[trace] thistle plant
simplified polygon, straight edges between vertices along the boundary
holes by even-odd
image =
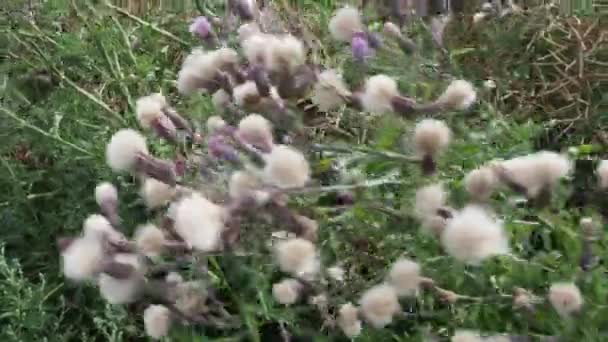
[[[338,265],[327,264],[323,256],[327,241],[322,240],[325,224],[306,215],[317,207],[302,209],[293,203],[314,203],[302,199],[333,194],[342,199],[335,208],[348,211],[364,198],[381,201],[372,188],[404,183],[392,175],[327,185],[317,177],[318,152],[339,155],[372,155],[418,166],[425,183],[418,184],[411,212],[370,205],[370,209],[415,221],[440,248],[438,255],[473,273],[489,260],[500,257],[528,263],[514,254],[513,241],[499,213],[493,210],[491,198],[518,194],[537,211],[553,204],[552,196],[571,172],[572,162],[564,155],[546,150],[506,160],[490,160],[462,178],[470,204],[456,209],[437,171],[455,136],[442,115],[470,109],[479,99],[473,84],[465,80],[453,79],[437,98],[427,103],[404,95],[395,79],[385,74],[367,75],[361,88],[346,83],[339,69],[316,65],[307,60],[307,46],[292,34],[266,32],[255,22],[257,10],[253,1],[234,1],[232,11],[239,16],[240,26],[236,31],[211,18],[196,17],[189,29],[207,47],[194,49],[182,62],[176,81],[178,93],[183,96],[201,96],[210,98],[216,110],[203,125],[173,108],[166,97],[160,93],[144,95],[136,103],[135,115],[142,131],[126,127],[114,133],[106,148],[107,165],[115,172],[133,176],[141,185],[140,195],[152,216],[138,227],[125,227],[119,215],[120,193],[113,184],[101,182],[94,191],[100,213],[86,218],[81,235],[59,239],[64,276],[74,282],[94,284],[108,303],[129,305],[141,314],[147,335],[157,340],[169,335],[172,325],[190,325],[229,330],[245,324],[228,299],[219,297],[210,280],[208,263],[222,257],[263,254],[271,258],[281,278],[268,286],[278,306],[312,305],[327,327],[353,339],[368,329],[389,329],[408,317],[405,308],[422,296],[429,296],[444,304],[505,302],[511,310],[543,311],[546,302],[566,321],[581,312],[585,303],[581,290],[573,282],[554,282],[546,293],[534,293],[524,288],[504,289],[495,297],[472,296],[455,292],[438,277],[430,277],[430,261],[416,259],[404,253],[376,277],[362,284],[347,284],[348,271]],[[342,108],[358,115],[396,116],[417,120],[411,141],[412,154],[374,149],[289,143],[289,137],[302,129],[302,118],[297,103],[308,98],[320,111],[331,112]],[[344,8],[337,11],[328,26],[335,41],[350,44],[353,60],[368,64],[384,41],[367,28],[358,9]],[[454,332],[451,341],[498,341],[533,336],[511,336],[496,332],[478,332],[463,330]],[[396,39],[404,52],[411,53],[417,49],[396,24],[384,23],[385,39]],[[156,155],[153,141],[161,139],[174,148],[172,153]],[[598,170],[601,186],[606,188],[608,168],[603,161]],[[338,163],[338,172],[348,175],[350,162]],[[280,227],[281,232],[269,232],[267,226]],[[267,246],[254,242],[271,241]]]

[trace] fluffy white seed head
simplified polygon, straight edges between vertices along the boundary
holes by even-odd
[[[238,199],[247,196],[255,195],[256,190],[260,188],[261,184],[260,180],[251,172],[247,171],[237,171],[232,174],[230,179],[229,186],[229,194],[232,199]]]
[[[327,268],[327,273],[330,277],[336,281],[341,282],[345,281],[345,270],[341,267],[336,265],[331,267]]]
[[[298,39],[291,35],[283,35],[274,40],[274,43],[267,47],[269,50],[269,57],[267,61],[267,69],[273,71],[284,71],[282,70],[292,71],[297,67],[301,65],[305,62],[305,56],[306,54],[303,43]]]
[[[443,94],[439,97],[438,102],[448,109],[457,110],[463,110],[467,109],[475,103],[476,99],[476,92],[473,86],[470,82],[463,80],[453,80],[450,84],[446,89]]]
[[[230,104],[231,100],[232,100],[230,95],[224,90],[220,89],[213,93],[212,98],[212,103],[216,111],[217,112],[221,114],[225,113],[226,109],[226,107]]]
[[[341,306],[338,313],[338,317],[337,321],[338,325],[343,332],[347,337],[352,338],[357,337],[360,333],[362,329],[362,323],[358,317],[358,308],[351,303],[346,303]]]
[[[350,42],[354,33],[364,31],[364,26],[359,12],[356,8],[350,7],[345,7],[338,10],[331,19],[329,23],[329,31],[333,38],[339,41]]]
[[[238,133],[243,140],[252,145],[268,148],[272,146],[273,140],[271,122],[259,114],[249,114],[238,123]]]
[[[416,152],[419,156],[435,156],[449,145],[451,138],[451,132],[448,126],[443,121],[432,119],[426,119],[419,122],[416,126],[414,136],[414,145]]]
[[[250,23],[245,23],[240,26],[237,31],[239,40],[242,45],[246,40],[256,34],[258,34],[261,32],[260,28],[258,24],[254,22],[248,22]]]
[[[165,242],[165,238],[164,234],[158,227],[153,224],[146,224],[138,227],[135,233],[134,239],[137,247],[140,252],[149,257],[154,257],[160,255],[163,251]]]
[[[473,200],[481,202],[487,201],[491,196],[499,184],[499,180],[495,174],[493,168],[489,167],[481,167],[470,172],[465,178],[465,186],[466,190]]]
[[[136,102],[136,115],[141,127],[145,129],[150,129],[152,122],[163,116],[163,108],[166,104],[166,102],[161,94],[151,94],[153,95],[146,96],[139,98]]]
[[[375,286],[363,293],[363,294],[360,300],[360,309],[366,321],[376,328],[382,328],[391,323],[394,315],[401,309],[399,303],[396,291],[393,287],[386,284],[381,284]]]
[[[130,129],[122,129],[113,135],[106,148],[106,160],[111,169],[116,172],[127,171],[131,171],[134,167],[138,154],[148,154],[148,151],[145,138],[141,134],[134,130]]]
[[[315,275],[318,270],[319,264],[314,244],[308,240],[300,238],[294,238],[282,241],[276,243],[275,252],[279,267],[282,271],[299,277],[304,276],[306,277]]]
[[[405,297],[406,296],[415,296],[418,292],[421,280],[419,264],[408,259],[398,259],[393,265],[389,273],[389,282],[393,287],[399,296]]]
[[[213,80],[219,71],[225,70],[230,66],[238,64],[238,55],[235,50],[228,48],[222,48],[220,49],[207,52],[201,49],[194,49],[191,54],[186,57],[178,74],[177,84],[178,90],[181,94],[187,95],[191,94],[198,89],[202,88],[206,82]]]
[[[196,249],[205,252],[213,251],[221,247],[221,233],[224,227],[224,213],[222,207],[215,204],[198,194],[195,194],[182,200],[178,203],[175,212],[175,228],[178,234],[189,244]]]
[[[104,204],[109,202],[116,203],[118,200],[118,193],[116,187],[112,184],[108,182],[102,182],[96,186],[95,191],[95,197],[97,204],[101,206],[103,202]]]
[[[281,188],[302,187],[309,181],[310,175],[310,167],[304,155],[299,151],[291,147],[284,145],[276,145],[272,150],[270,154],[266,155],[265,161],[266,163],[263,173],[264,180],[268,183]]]
[[[149,305],[144,311],[143,316],[144,324],[146,335],[153,339],[161,339],[167,336],[169,332],[171,325],[171,314],[168,308],[162,305]]]
[[[206,305],[207,295],[207,290],[205,284],[201,281],[189,281],[178,283],[175,289],[175,295],[176,299],[175,304],[176,308],[188,315],[197,315],[209,310]]]
[[[63,272],[66,277],[72,280],[79,281],[92,280],[101,270],[101,265],[104,257],[104,253],[102,245],[99,239],[91,237],[83,237],[75,240],[62,252],[62,260]]]
[[[549,300],[556,311],[563,317],[567,317],[572,314],[580,311],[583,304],[583,297],[578,287],[572,283],[554,283],[549,290]]]
[[[285,305],[291,305],[296,303],[299,298],[302,288],[302,284],[298,281],[294,279],[285,279],[280,282],[273,285],[272,292],[273,296],[278,303]]]
[[[537,196],[545,187],[550,187],[556,185],[560,179],[568,175],[572,168],[572,164],[567,157],[557,153],[548,151],[542,151],[536,153],[503,161],[499,165],[504,171],[509,179],[522,186],[527,189],[527,195],[533,198]]]
[[[88,237],[99,239],[107,239],[113,241],[118,241],[126,239],[123,234],[114,229],[110,222],[104,216],[97,214],[93,214],[86,218],[83,224],[83,236]]]
[[[259,92],[258,92],[256,84],[252,81],[248,81],[235,87],[234,87],[233,91],[234,101],[237,106],[243,107],[249,104],[257,103],[260,98]]]
[[[343,105],[345,102],[345,97],[351,96],[351,93],[343,80],[341,75],[334,70],[329,69],[324,71],[318,75],[318,79],[313,89],[313,93],[311,98],[312,102],[318,106],[321,111],[328,111],[336,109]]]
[[[165,205],[172,200],[176,193],[176,189],[164,183],[152,178],[145,178],[141,187],[140,193],[147,207],[151,209],[157,208]]]
[[[417,190],[415,197],[415,215],[421,220],[423,220],[437,216],[437,210],[446,205],[447,194],[441,182],[423,187]]]
[[[394,97],[399,95],[397,84],[393,79],[385,75],[376,75],[367,79],[364,92],[361,98],[362,105],[365,111],[377,114],[381,114],[391,112],[393,108],[391,102]]]
[[[442,244],[448,253],[453,257],[463,262],[471,264],[479,264],[485,259],[492,256],[509,253],[509,247],[508,239],[501,223],[494,220],[485,210],[478,206],[471,205],[466,207],[455,215],[452,219],[448,221],[446,228],[441,237]]]
[[[454,335],[451,339],[451,342],[481,342],[484,340],[478,332],[476,332],[468,330],[457,330]]]
[[[220,116],[214,115],[215,116],[210,116],[207,120],[206,124],[208,133],[212,133],[218,129],[225,127],[227,125],[226,123]]]
[[[267,65],[270,58],[270,51],[269,47],[271,47],[275,45],[278,39],[276,36],[268,34],[261,33],[257,33],[251,35],[241,43],[245,56],[251,65],[262,64]]]
[[[103,298],[111,304],[127,304],[137,301],[141,296],[144,284],[143,271],[143,264],[137,255],[133,254],[116,254],[113,261],[132,266],[135,270],[131,276],[125,279],[118,279],[104,273],[100,274],[98,280],[98,284],[100,292]]]
[[[608,188],[608,160],[601,160],[597,168],[597,174],[599,181],[599,185],[601,189],[605,189]]]

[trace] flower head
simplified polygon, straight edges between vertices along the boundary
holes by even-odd
[[[257,147],[264,151],[269,151],[272,147],[273,143],[272,126],[268,120],[259,114],[251,114],[243,118],[239,123],[237,133],[241,139],[247,143]]]
[[[221,89],[220,89],[213,93],[212,97],[212,101],[214,108],[218,113],[223,114],[226,110],[227,106],[231,103],[232,99],[230,95],[225,90]]]
[[[377,114],[382,114],[393,110],[392,103],[393,98],[399,95],[397,84],[393,79],[385,75],[376,75],[367,79],[364,92],[361,99],[362,105],[366,111]]]
[[[389,275],[389,282],[394,288],[399,296],[414,296],[417,294],[420,284],[421,279],[420,272],[420,267],[417,263],[407,259],[399,259],[392,265]]]
[[[433,157],[435,156],[448,146],[451,139],[451,132],[448,126],[442,121],[431,119],[426,119],[421,121],[416,125],[414,137],[414,142],[416,153],[421,156],[428,156]]]
[[[491,196],[498,185],[499,181],[492,167],[481,167],[470,172],[465,179],[465,186],[466,190],[472,198],[480,202],[487,201]]]
[[[554,283],[549,290],[549,300],[556,311],[563,317],[567,317],[572,314],[579,311],[582,307],[583,303],[583,297],[578,287],[572,283]]]
[[[475,103],[476,99],[476,92],[474,88],[470,82],[463,80],[453,80],[450,84],[446,89],[443,94],[439,97],[438,102],[442,104],[445,108],[453,110],[464,110],[468,108]]]
[[[441,183],[437,183],[423,187],[417,190],[415,197],[415,212],[417,217],[422,220],[427,218],[437,216],[437,210],[444,206],[447,198],[447,194]]]
[[[369,58],[373,53],[367,38],[367,35],[363,32],[358,32],[353,35],[351,43],[352,54],[356,61],[362,62]]]
[[[338,325],[345,335],[350,338],[353,338],[359,335],[362,329],[362,323],[358,316],[359,309],[351,303],[348,303],[341,306],[338,313],[338,317],[337,321]]]
[[[125,304],[137,301],[141,296],[144,284],[143,269],[144,265],[136,254],[116,254],[114,257],[114,262],[131,266],[134,271],[129,277],[122,279],[115,278],[110,275],[103,273],[99,275],[98,284],[101,295],[111,304]]]
[[[608,187],[608,160],[603,160],[598,164],[597,171],[597,175],[599,179],[599,185],[601,189],[607,189]]]
[[[63,270],[64,275],[68,278],[77,281],[92,280],[101,270],[104,253],[101,242],[98,238],[85,236],[81,238],[76,239],[62,252]]]
[[[226,123],[220,116],[214,115],[215,116],[210,116],[207,120],[206,124],[208,133],[212,133],[218,129],[225,127],[227,125]]]
[[[394,315],[401,310],[395,289],[391,286],[384,284],[379,284],[364,292],[360,300],[360,309],[365,319],[373,326],[377,328],[382,328],[391,323]]]
[[[101,206],[105,203],[118,203],[118,193],[116,187],[112,184],[108,182],[102,182],[97,185],[95,189],[95,195],[96,203]]]
[[[293,72],[295,68],[303,64],[305,60],[305,55],[306,55],[303,43],[298,39],[291,35],[282,35],[273,40],[270,40],[271,44],[265,48],[269,48],[269,57],[266,61],[268,70],[279,72],[285,70],[289,72]]]
[[[233,89],[233,93],[234,99],[235,104],[241,107],[246,107],[249,105],[254,105],[258,103],[261,98],[256,85],[254,81],[248,81],[239,85]]]
[[[318,75],[318,80],[313,89],[312,102],[318,106],[321,111],[328,111],[336,109],[345,103],[345,98],[351,95],[351,93],[343,80],[341,75],[334,70],[329,69],[324,71]]]
[[[309,181],[310,175],[310,167],[304,155],[299,151],[291,147],[284,145],[276,145],[266,157],[266,164],[263,173],[265,181],[280,188],[303,187]]]
[[[147,336],[153,339],[161,339],[167,336],[171,325],[171,314],[168,308],[162,305],[150,305],[144,310],[143,317],[145,329]]]
[[[246,196],[255,195],[255,191],[259,188],[261,184],[259,179],[252,173],[248,171],[237,171],[232,174],[229,183],[229,194],[232,199],[237,199],[242,198]]]
[[[453,257],[463,262],[471,264],[478,264],[487,258],[496,255],[505,254],[509,252],[509,246],[508,239],[501,223],[497,222],[493,219],[480,207],[471,205],[466,207],[455,215],[447,224],[447,226],[441,237],[442,244],[448,253]]]
[[[224,212],[222,207],[216,205],[200,195],[195,193],[179,202],[175,210],[175,228],[177,233],[189,244],[194,248],[201,251],[207,252],[215,250],[221,247],[221,233],[224,227]]]
[[[139,251],[148,257],[152,257],[160,255],[164,249],[165,239],[164,233],[157,227],[153,224],[148,224],[138,227],[135,233],[134,238],[136,245]]]
[[[106,148],[106,160],[111,169],[117,172],[124,171],[133,171],[138,155],[147,155],[148,151],[145,138],[139,133],[131,129],[122,129],[113,135]]]
[[[189,28],[190,33],[197,36],[202,39],[207,39],[212,33],[212,26],[208,19],[204,16],[200,16],[195,18]]]
[[[275,253],[280,269],[284,272],[289,273],[295,276],[314,276],[317,272],[319,266],[315,247],[313,243],[305,239],[299,238],[293,238],[288,240],[277,242],[275,249]]]
[[[273,285],[272,289],[272,293],[275,300],[281,304],[286,305],[290,305],[295,304],[299,297],[302,290],[302,284],[298,281],[294,279],[285,279],[280,282]]]
[[[260,28],[258,24],[254,22],[248,22],[250,23],[245,23],[238,27],[238,34],[239,40],[241,44],[245,41],[250,37],[261,32]]]
[[[136,115],[139,122],[142,128],[146,129],[150,129],[155,121],[164,116],[163,109],[166,105],[165,97],[158,93],[150,95],[139,98],[136,102]]]
[[[145,178],[141,187],[141,191],[140,192],[146,206],[151,209],[157,208],[165,205],[172,200],[176,193],[176,189],[164,183],[152,178]]]
[[[123,234],[115,230],[107,218],[101,215],[97,214],[93,214],[86,218],[83,224],[83,236],[100,239],[107,239],[113,241],[118,241],[126,239]]]
[[[334,39],[345,42],[349,42],[354,33],[364,31],[364,26],[359,12],[357,9],[350,7],[345,7],[338,10],[331,19],[329,23],[329,27],[330,33]]]

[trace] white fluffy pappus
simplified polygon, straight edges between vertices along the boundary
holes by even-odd
[[[256,84],[252,81],[247,81],[233,88],[233,95],[235,104],[241,107],[244,107],[250,104],[254,104],[258,102],[260,98],[259,92],[258,92]]]
[[[225,127],[227,125],[225,121],[219,116],[217,115],[213,115],[208,118],[206,124],[207,129],[208,133],[212,133],[218,129]],[[214,95],[215,97],[215,92]]]
[[[133,267],[134,271],[132,275],[125,279],[118,279],[104,273],[100,274],[98,280],[98,284],[100,292],[103,298],[111,304],[125,304],[132,303],[138,300],[142,293],[145,281],[143,275],[144,266],[139,258],[139,256],[135,254],[116,254],[114,257],[114,261],[120,263],[129,265]]]
[[[366,321],[376,328],[382,328],[391,323],[395,314],[401,310],[396,291],[392,286],[385,284],[379,284],[364,292],[360,300],[360,309],[362,314]]]
[[[238,55],[235,50],[228,48],[220,48],[220,49],[207,52],[201,49],[195,49],[186,57],[178,74],[177,85],[178,91],[182,94],[187,95],[191,94],[196,90],[202,88],[206,82],[213,80],[219,71],[225,70],[238,63]]]
[[[357,337],[361,333],[362,327],[362,323],[358,316],[359,311],[357,307],[351,303],[346,303],[341,306],[338,312],[338,317],[337,321],[338,325],[342,331],[347,337],[352,338]]]
[[[311,101],[318,106],[321,111],[328,111],[336,109],[345,104],[345,97],[352,95],[342,78],[342,75],[338,74],[335,70],[330,69],[324,71],[318,75],[318,79],[314,86]]]
[[[329,28],[330,33],[333,38],[339,41],[350,42],[354,33],[360,32],[364,30],[364,26],[359,12],[356,8],[350,7],[343,7],[335,12],[334,16],[330,19]]]
[[[265,156],[265,166],[263,172],[263,177],[266,182],[280,188],[286,188],[301,187],[306,185],[310,178],[310,167],[307,160],[301,152],[294,148],[286,145],[275,145],[271,152]]]
[[[584,301],[581,293],[578,287],[573,283],[555,283],[550,286],[548,298],[550,302],[559,315],[563,317],[567,317],[574,313],[578,312],[582,307]]]
[[[599,185],[601,189],[605,189],[608,188],[608,160],[601,160],[598,165],[596,171],[599,181]]]
[[[176,188],[170,186],[164,183],[152,178],[145,178],[140,189],[140,193],[147,207],[151,209],[157,208],[165,205],[171,201],[174,197],[176,193]]]
[[[103,247],[99,239],[92,237],[83,237],[74,240],[62,253],[62,266],[64,275],[71,280],[80,281],[92,280],[101,270],[102,262],[104,258],[104,252]]]
[[[437,210],[446,205],[447,193],[441,183],[438,183],[425,186],[417,190],[415,196],[415,204],[414,208],[416,216],[421,220],[424,220],[433,217],[437,215]]]
[[[95,195],[96,203],[101,206],[104,203],[111,202],[116,203],[118,200],[118,193],[116,187],[112,184],[108,182],[102,182],[97,185],[95,189]]]
[[[419,264],[409,259],[402,258],[396,261],[392,266],[388,277],[388,281],[393,287],[397,293],[398,296],[402,297],[413,296],[417,295],[421,281],[420,268]]]
[[[361,102],[364,110],[372,113],[379,114],[390,112],[393,110],[392,101],[393,98],[399,95],[397,84],[393,79],[385,75],[375,75],[366,80],[364,92],[361,98]]]
[[[285,279],[277,283],[273,284],[272,291],[273,296],[277,302],[283,305],[291,305],[296,303],[299,298],[303,287],[301,283],[297,280],[293,279]]]
[[[239,41],[242,44],[249,38],[252,36],[261,32],[259,25],[255,22],[249,22],[243,24],[239,26],[238,30],[237,30]]]
[[[189,244],[196,249],[205,252],[213,251],[221,247],[221,234],[224,228],[224,212],[223,208],[211,202],[199,194],[195,194],[183,199],[177,205],[175,212],[175,228],[177,233]]]
[[[483,208],[473,205],[469,205],[455,215],[448,223],[441,237],[441,241],[448,254],[456,259],[469,264],[479,264],[485,259],[496,255],[507,254],[509,251],[509,245],[508,238],[503,228],[501,223],[493,219]]]
[[[275,246],[275,254],[279,266],[282,271],[293,275],[294,276],[304,276],[305,278],[314,277],[318,271],[319,266],[319,262],[314,244],[308,240],[300,238],[292,238],[287,240],[277,242]]]
[[[476,92],[473,86],[470,82],[463,80],[453,80],[448,86],[442,95],[438,98],[437,102],[441,104],[447,109],[454,110],[465,110],[472,106],[475,102],[477,97]]]
[[[112,241],[116,241],[125,240],[125,236],[120,232],[115,229],[107,219],[107,218],[101,215],[97,214],[92,214],[85,219],[83,226],[83,236],[88,237],[100,239],[107,239]]]
[[[443,121],[432,119],[425,119],[417,123],[414,134],[414,145],[416,153],[420,156],[435,156],[443,150],[449,145],[451,138],[451,131],[447,125]]]
[[[275,45],[278,39],[276,36],[270,34],[260,33],[254,33],[245,39],[241,44],[245,56],[251,65],[260,64],[266,65],[269,64],[271,47]]]
[[[487,201],[493,194],[499,184],[499,178],[496,176],[492,167],[485,166],[471,171],[467,175],[464,180],[465,184],[465,188],[468,193],[474,200],[482,202]]]
[[[139,98],[136,102],[136,116],[139,122],[141,127],[145,129],[150,129],[152,125],[152,122],[163,116],[163,107],[167,104],[163,96],[157,93]]]
[[[254,146],[262,148],[265,150],[269,150],[273,144],[272,125],[266,118],[258,114],[250,114],[240,120],[238,127],[238,135],[246,142]]]
[[[122,129],[113,135],[106,147],[106,161],[112,170],[116,172],[130,171],[134,168],[138,154],[148,155],[148,151],[145,138],[141,134],[134,130],[130,129]]]
[[[292,35],[287,34],[277,37],[271,45],[266,48],[270,48],[266,67],[271,71],[281,71],[286,70],[290,72],[305,62],[306,52],[303,43],[298,39]]]
[[[344,282],[345,278],[345,275],[346,271],[341,267],[336,265],[328,268],[326,270],[329,277],[336,281],[340,282]]]
[[[483,339],[479,333],[474,331],[466,330],[457,330],[451,339],[451,342],[483,342]]]
[[[144,224],[146,225],[139,226],[136,230],[134,236],[135,243],[139,251],[143,254],[149,257],[154,257],[159,255],[163,252],[165,243],[165,236],[163,232],[158,227],[153,224]]]
[[[171,325],[171,314],[170,310],[166,307],[162,305],[150,305],[144,310],[143,315],[144,326],[146,335],[153,339],[159,340],[168,335]]]
[[[572,168],[572,163],[566,156],[550,151],[542,151],[524,156],[523,156],[500,162],[499,167],[502,168],[510,180],[527,189],[527,196],[534,198],[546,187],[550,187],[556,185],[559,181],[570,173]]]
[[[232,174],[229,183],[229,194],[232,199],[237,199],[242,198],[246,196],[255,195],[256,190],[260,188],[261,184],[260,180],[253,173],[249,171],[237,171]]]

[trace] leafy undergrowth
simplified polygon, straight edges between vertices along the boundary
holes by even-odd
[[[120,127],[135,126],[134,101],[140,96],[161,90],[180,111],[202,126],[213,110],[208,97],[177,97],[174,82],[180,63],[197,41],[187,33],[187,23],[193,14],[152,14],[146,18],[154,27],[129,19],[109,7],[80,5],[54,7],[51,1],[35,11],[33,22],[13,15],[4,29],[8,46],[3,52],[0,145],[0,224],[5,251],[0,261],[2,338],[15,341],[92,339],[121,341],[143,338],[139,315],[130,314],[131,308],[106,306],[94,290],[65,283],[60,273],[55,241],[58,236],[79,234],[84,217],[96,211],[92,190],[99,181],[110,180],[119,185],[126,228],[150,217],[138,195],[134,179],[112,175],[104,163],[106,140]],[[581,253],[579,219],[594,214],[594,208],[571,205],[572,193],[590,191],[590,180],[576,188],[564,184],[552,206],[540,211],[518,206],[506,191],[496,195],[490,204],[505,222],[513,252],[525,260],[499,256],[478,267],[465,267],[443,253],[438,240],[420,232],[419,223],[412,218],[414,193],[418,187],[440,180],[449,188],[451,205],[459,209],[469,201],[462,181],[467,172],[494,158],[508,159],[548,146],[540,141],[548,126],[529,113],[539,107],[515,106],[490,90],[481,90],[479,105],[469,111],[442,115],[453,131],[454,141],[439,163],[439,173],[431,178],[423,177],[416,166],[364,157],[356,161],[350,171],[371,179],[396,172],[402,183],[356,194],[357,202],[350,210],[338,211],[325,207],[329,199],[303,199],[296,205],[312,209],[312,215],[319,223],[323,264],[339,264],[348,272],[345,283],[330,283],[332,303],[357,302],[361,292],[383,279],[389,266],[403,255],[421,263],[424,274],[457,294],[477,298],[449,305],[428,294],[401,303],[406,314],[388,329],[364,328],[360,341],[426,340],[432,336],[446,339],[456,328],[530,336],[560,336],[566,340],[599,341],[605,339],[608,308],[603,253],[597,266],[584,274],[579,268]],[[209,269],[213,286],[243,324],[229,331],[183,328],[173,331],[174,340],[212,339],[271,341],[280,338],[283,327],[302,340],[345,340],[337,329],[320,329],[324,322],[312,306],[283,307],[274,301],[270,289],[281,277],[269,252],[250,255],[211,258]],[[305,121],[313,137],[328,144],[354,143],[411,154],[410,140],[417,118],[363,117],[345,109],[331,114],[308,112]],[[495,57],[492,52],[528,55],[518,30],[505,30],[504,26],[533,30],[517,24],[529,19],[517,17],[512,24],[497,24],[481,49],[464,45],[452,48],[448,63],[452,76],[471,80],[480,90],[486,77],[496,79],[503,93],[501,82],[526,83],[527,76]],[[406,57],[389,41],[388,47],[378,52],[366,73],[385,73],[397,79],[402,93],[423,101],[435,98],[445,87],[445,57],[433,49],[424,49],[421,53]],[[533,313],[514,311],[510,295],[516,286],[543,296],[552,282],[576,280],[586,298],[582,314],[564,321],[545,303]],[[364,77],[343,46],[325,38],[327,23],[335,4],[308,1],[302,20],[320,38],[313,59],[343,70],[350,85],[360,85]],[[332,155],[311,153],[318,174],[334,181],[330,166],[337,160]],[[430,46],[430,36],[419,25],[412,28],[412,37],[422,46]],[[598,96],[592,82],[586,98],[594,116]],[[581,160],[597,150],[584,144],[578,151]],[[169,150],[167,146],[156,142],[153,147],[160,155]],[[604,251],[607,241],[602,234],[595,247]],[[580,135],[577,144],[595,142],[591,137]],[[549,146],[555,149],[565,149],[569,146]],[[265,248],[258,240],[257,250]],[[529,95],[530,88],[519,91]]]

